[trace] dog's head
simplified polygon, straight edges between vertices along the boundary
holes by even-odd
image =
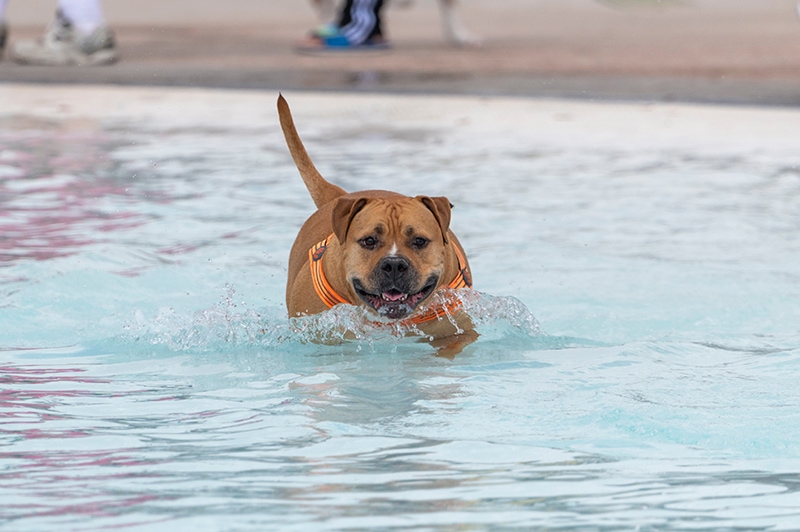
[[[441,285],[445,272],[445,251],[447,244],[451,207],[448,198],[419,196],[414,198],[402,196],[383,198],[345,196],[337,199],[334,206],[332,223],[334,232],[344,251],[344,267],[350,287],[361,302],[381,316],[395,320],[406,318]]]

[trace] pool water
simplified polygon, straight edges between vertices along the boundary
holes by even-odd
[[[0,85],[0,132],[0,525],[9,530],[141,529],[146,530],[462,530],[532,528],[596,530],[790,530],[800,523],[800,154],[800,110],[786,109],[487,98],[287,93],[307,148],[324,175],[346,189],[385,188],[409,194],[447,195],[455,206],[452,226],[469,253],[477,291],[467,300],[482,337],[453,360],[437,358],[427,345],[376,332],[334,347],[311,344],[308,332],[353,319],[351,308],[290,325],[283,302],[288,249],[312,205],[282,141],[273,93],[171,89]]]

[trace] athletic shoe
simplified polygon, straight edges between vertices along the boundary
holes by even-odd
[[[11,58],[18,63],[30,65],[55,66],[77,65],[77,66],[110,64],[117,59],[113,33],[105,26],[99,27],[89,34],[82,34],[76,31],[70,22],[57,12],[56,17],[48,27],[43,37],[35,41],[24,41],[14,44],[11,50]]]
[[[374,36],[362,43],[352,43],[343,35],[339,31],[337,27],[328,25],[317,29],[304,41],[295,46],[295,50],[301,53],[312,53],[332,51],[336,52],[345,51],[381,51],[390,49],[392,45],[380,35]]]

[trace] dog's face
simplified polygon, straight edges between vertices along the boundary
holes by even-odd
[[[347,279],[353,291],[364,305],[381,316],[394,320],[405,318],[430,296],[441,283],[445,272],[445,247],[450,219],[450,204],[447,198],[411,197],[398,196],[390,198],[362,198],[344,197],[338,199],[333,212],[333,229],[344,251],[343,263]]]

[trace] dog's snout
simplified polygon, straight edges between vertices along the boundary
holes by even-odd
[[[409,270],[409,262],[405,257],[393,256],[391,257],[386,257],[381,261],[380,268],[382,271],[391,277],[396,277],[403,274]]]

